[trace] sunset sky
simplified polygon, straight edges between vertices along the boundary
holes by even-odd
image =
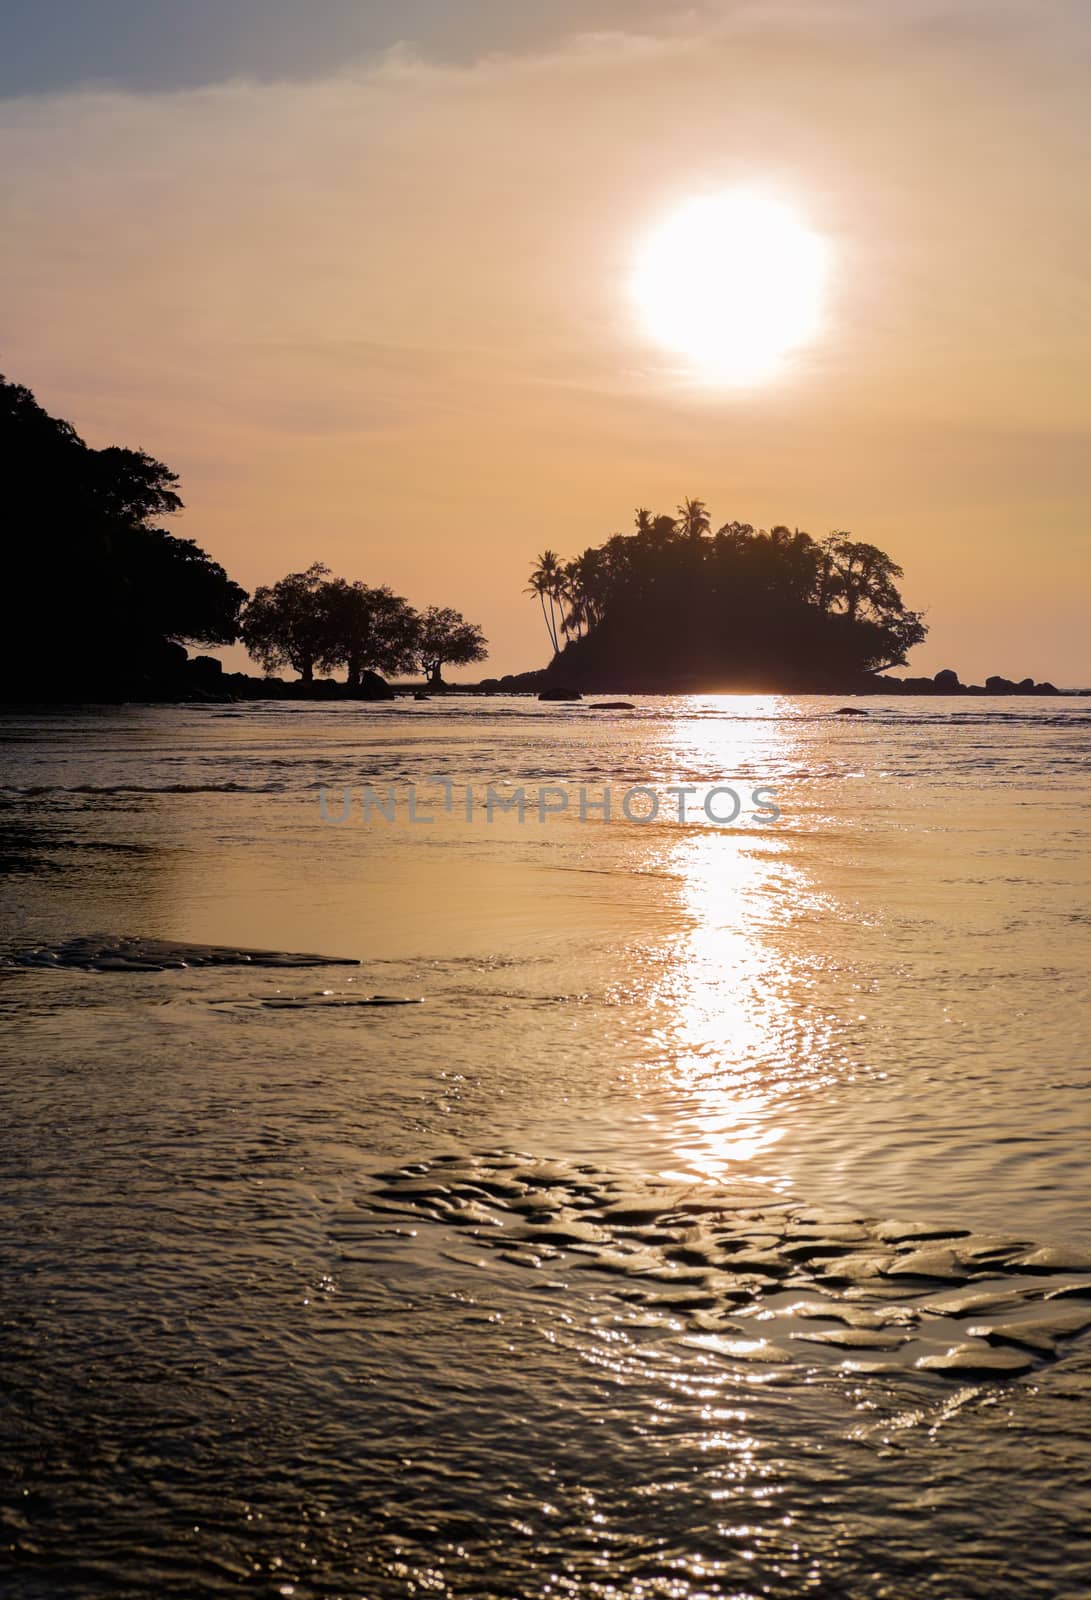
[[[1091,14],[1080,0],[672,4],[665,0],[308,0],[3,1],[0,48],[0,368],[95,443],[140,445],[181,472],[187,512],[174,529],[195,538],[249,589],[320,559],[348,577],[390,584],[417,604],[453,604],[486,629],[495,674],[542,665],[548,652],[539,614],[523,592],[532,556],[547,544],[569,556],[630,525],[635,505],[672,510],[685,494],[707,499],[714,519],[844,530],[886,547],[905,568],[904,597],[926,611],[932,634],[910,662],[916,673],[953,665],[968,682],[993,672],[1091,685],[1089,514],[1091,510],[1091,112]],[[655,340],[632,295],[636,261],[649,232],[686,202],[739,186],[775,198],[823,242],[828,276],[819,327],[771,377],[726,384]]]

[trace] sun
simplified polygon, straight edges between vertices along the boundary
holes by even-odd
[[[755,190],[731,190],[690,200],[667,218],[643,241],[632,286],[646,329],[660,343],[682,354],[710,381],[731,384],[755,384],[775,376],[787,355],[812,339],[821,328],[828,259],[827,245],[785,203]]]

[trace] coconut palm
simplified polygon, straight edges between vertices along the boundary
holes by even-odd
[[[561,590],[563,583],[563,574],[559,557],[556,552],[547,549],[537,557],[537,563],[531,574],[528,592],[538,595],[547,629],[555,654],[560,648],[557,620],[557,606],[561,599]]]
[[[678,508],[676,523],[677,530],[685,539],[696,542],[710,531],[710,520],[706,505],[702,500],[686,498]]]

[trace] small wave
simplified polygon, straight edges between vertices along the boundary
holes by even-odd
[[[277,968],[361,965],[357,959],[306,953],[283,952],[174,942],[150,938],[101,936],[81,936],[56,945],[33,947],[0,959],[0,966],[26,969],[139,972],[160,972],[172,969],[236,965]]]
[[[30,797],[60,794],[118,796],[129,794],[195,794],[240,793],[266,794],[283,792],[282,785],[249,785],[232,782],[219,784],[176,784],[142,785],[137,784],[0,786],[0,793]]]

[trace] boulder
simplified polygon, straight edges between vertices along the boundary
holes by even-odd
[[[542,689],[538,695],[539,701],[579,701],[583,698],[580,691],[569,688],[554,687]]]
[[[937,693],[944,694],[958,693],[962,687],[957,672],[952,669],[943,669],[935,674],[932,683]]]
[[[378,674],[372,671],[364,671],[361,676],[360,684],[355,691],[354,697],[370,701],[395,699],[394,692],[388,683]]]
[[[187,665],[187,671],[190,681],[202,687],[220,687],[224,674],[223,663],[217,658],[203,654],[190,659]]]
[[[985,687],[989,693],[998,694],[1014,694],[1017,690],[1017,686],[1013,681],[998,675],[992,675],[986,678]]]

